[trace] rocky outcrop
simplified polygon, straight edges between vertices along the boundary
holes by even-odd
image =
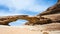
[[[50,7],[44,12],[39,15],[40,16],[46,18],[48,18],[52,20],[52,22],[59,22],[60,24],[60,0],[58,0],[58,1],[54,6]]]
[[[24,19],[28,17],[27,15],[16,15],[14,16],[6,16],[0,17],[0,25],[7,25],[11,22],[17,21],[19,19],[23,19],[24,17]]]
[[[50,7],[45,11],[39,14],[38,16],[48,15],[51,14],[49,15],[54,14],[58,14],[59,13],[60,15],[60,0],[58,0],[58,2],[54,5],[51,7]]]
[[[39,22],[33,23],[34,25],[37,24],[43,24],[56,23],[60,23],[60,0],[58,0],[58,1],[54,6],[50,7],[45,11],[37,15],[37,16],[41,17],[38,19],[41,19],[37,21]],[[41,18],[42,17],[44,18]],[[31,24],[31,23],[30,22],[30,24]]]
[[[30,23],[34,23],[38,21],[40,19],[37,17],[30,17],[27,15],[17,15],[13,16],[6,16],[0,17],[0,25],[7,25],[11,22],[12,22],[16,21],[20,19],[27,20],[29,24]]]
[[[46,25],[48,21],[48,24],[51,20],[46,18],[40,17],[31,17],[27,15],[17,15],[13,16],[8,16],[0,17],[0,25],[7,25],[11,22],[12,22],[16,21],[20,19],[27,20],[28,22],[24,24],[26,25],[30,25],[41,24],[45,23],[44,24],[46,23]],[[39,22],[40,22],[40,23],[39,24]]]
[[[37,19],[34,19],[32,21],[25,23],[25,25],[42,25],[42,24],[47,24],[52,22],[51,19],[47,19],[48,18],[41,17]],[[37,17],[36,17],[37,18]],[[33,21],[33,22],[32,22]]]

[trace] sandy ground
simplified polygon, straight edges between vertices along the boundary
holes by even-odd
[[[39,27],[35,26],[26,26],[28,25],[20,26],[4,26],[0,25],[0,34],[60,34],[60,31],[56,30],[57,31],[43,31],[44,28]],[[40,28],[42,29],[39,29]]]

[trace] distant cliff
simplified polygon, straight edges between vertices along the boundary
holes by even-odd
[[[45,11],[37,15],[40,16],[52,14],[58,14],[59,13],[60,15],[60,0],[58,0],[56,4],[50,7]]]

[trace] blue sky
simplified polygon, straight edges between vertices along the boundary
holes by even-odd
[[[53,5],[58,1],[56,0],[0,0],[0,16],[15,15],[27,15],[34,16],[44,11],[49,7]],[[18,20],[15,22],[9,24],[12,26],[17,26],[25,23],[27,21],[25,20]]]

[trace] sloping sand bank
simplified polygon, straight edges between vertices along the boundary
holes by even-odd
[[[51,23],[50,26],[49,25],[43,25],[41,26],[41,25],[37,25],[37,26],[27,26],[27,25],[24,25],[24,26],[3,26],[3,25],[0,25],[0,34],[60,34],[60,30],[58,28],[57,29],[52,29],[53,26],[53,24],[52,27],[51,27]],[[46,31],[45,29],[47,29]],[[46,26],[49,26],[49,27]],[[55,27],[55,28],[57,28]],[[59,24],[60,25],[60,24]],[[55,26],[55,25],[54,25]],[[49,27],[50,27],[50,28]],[[49,29],[48,28],[49,28]],[[51,28],[51,29],[50,29]]]

